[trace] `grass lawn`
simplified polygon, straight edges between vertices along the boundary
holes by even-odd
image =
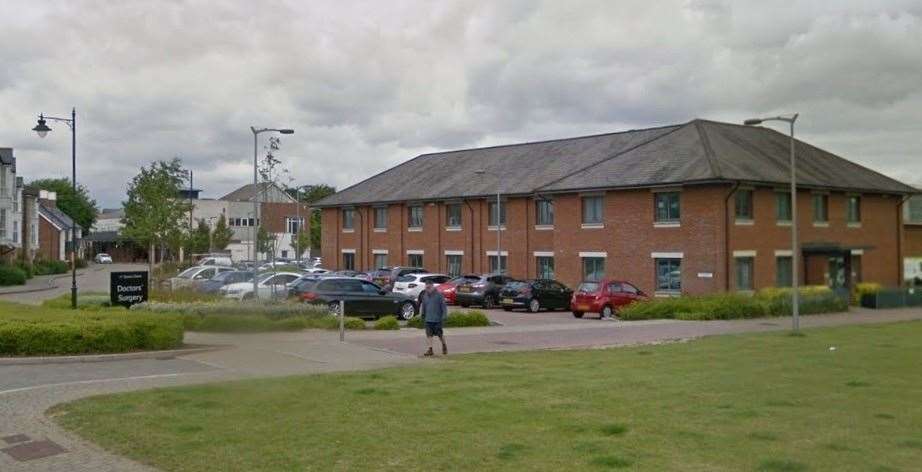
[[[779,333],[714,337],[687,343],[588,351],[554,351],[457,356],[448,362],[428,361],[416,366],[357,373],[331,374],[157,390],[93,398],[58,407],[51,412],[61,424],[106,448],[169,471],[418,470],[600,470],[610,469],[703,471],[919,470],[922,460],[922,322],[807,330],[803,337]]]

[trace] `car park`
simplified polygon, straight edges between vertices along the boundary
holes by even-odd
[[[393,286],[394,293],[401,293],[414,298],[419,299],[427,283],[431,282],[437,287],[451,280],[451,277],[444,274],[435,274],[422,272],[404,275],[397,278]]]
[[[478,305],[488,309],[496,307],[499,303],[499,294],[503,287],[512,279],[509,276],[501,274],[489,274],[478,277],[476,280],[469,280],[457,285],[455,299],[457,304],[463,307],[467,307],[473,305]]]
[[[571,299],[570,308],[575,317],[580,318],[586,313],[599,313],[601,318],[610,318],[616,314],[620,308],[636,301],[643,301],[649,298],[645,293],[629,282],[624,281],[604,279],[600,281],[584,281],[573,294]]]
[[[222,287],[236,283],[251,281],[254,274],[252,271],[241,271],[234,270],[221,272],[210,279],[200,283],[197,288],[201,293],[218,293]]]
[[[337,277],[326,277],[313,280],[305,280],[300,283],[297,289],[299,298],[302,302],[327,306],[332,313],[339,314],[340,301],[344,301],[346,314],[358,316],[365,318],[376,317],[393,314],[402,319],[406,320],[412,318],[417,314],[418,306],[414,299],[404,294],[388,292],[374,283],[353,278]]]
[[[470,274],[456,277],[436,287],[439,292],[441,292],[446,301],[447,304],[452,305],[456,304],[456,290],[458,285],[470,281],[476,281],[480,279],[480,275]]]
[[[259,298],[285,298],[288,294],[288,284],[301,277],[302,274],[291,272],[267,272],[256,275],[256,285],[258,289],[257,293]],[[254,298],[254,285],[252,281],[249,282],[242,282],[226,285],[218,291],[226,298],[241,300],[246,300]]]
[[[215,266],[194,266],[187,269],[176,276],[171,278],[166,281],[166,286],[171,290],[175,290],[183,288],[191,288],[202,282],[207,281],[219,273],[234,271],[233,267]]]
[[[99,264],[111,264],[114,262],[113,261],[110,255],[106,253],[98,253],[94,258],[94,262],[98,263]]]
[[[397,266],[395,267],[383,267],[378,269],[374,272],[372,281],[379,286],[388,291],[392,289],[396,279],[402,276],[415,273],[424,273],[429,271],[419,267],[403,267]]]
[[[524,281],[513,280],[507,283],[500,292],[500,303],[506,311],[518,308],[526,308],[529,312],[536,313],[542,309],[555,310],[565,310],[569,309],[573,291],[558,281],[549,279],[532,279]]]

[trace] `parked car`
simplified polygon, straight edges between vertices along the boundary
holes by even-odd
[[[544,308],[551,310],[565,310],[569,309],[573,291],[556,280],[546,279],[532,279],[524,281],[509,281],[500,292],[500,302],[503,308],[508,311],[517,308],[525,308],[530,312],[535,313]]]
[[[165,281],[168,289],[173,290],[194,287],[197,283],[207,281],[219,273],[234,271],[233,267],[213,266],[194,266]]]
[[[432,282],[437,287],[451,280],[451,277],[443,274],[423,273],[417,273],[409,274],[398,277],[393,286],[394,293],[402,293],[418,300],[428,282]]]
[[[110,255],[105,253],[99,253],[94,257],[94,261],[99,264],[111,264],[114,262],[113,261]]]
[[[207,256],[200,259],[197,264],[199,266],[220,266],[231,267],[234,265],[232,260],[230,256]]]
[[[393,314],[404,320],[412,318],[417,314],[418,306],[414,299],[404,294],[398,293],[389,293],[374,283],[353,278],[331,277],[301,281],[297,288],[300,298],[303,302],[327,306],[332,313],[339,314],[339,300],[345,301],[345,310],[347,315],[356,315],[362,317],[374,317]]]
[[[376,270],[373,275],[373,282],[388,291],[392,290],[394,284],[398,277],[415,273],[424,273],[429,271],[419,267],[404,267],[397,266],[393,267],[383,267]]]
[[[465,281],[457,286],[455,298],[457,304],[463,307],[467,307],[473,305],[479,305],[488,309],[496,307],[499,302],[499,294],[502,289],[508,282],[512,280],[510,276],[499,274],[489,274],[481,276],[474,280]]]
[[[255,272],[249,271],[241,271],[233,270],[219,273],[210,279],[200,283],[197,288],[201,293],[218,293],[222,287],[230,284],[251,281]]]
[[[339,270],[341,271],[327,272],[333,275],[345,277],[356,278],[360,275],[365,273],[352,270]]]
[[[371,272],[359,272],[354,276],[355,278],[367,281],[373,281],[373,277],[374,273],[373,271]]]
[[[279,272],[277,273],[267,272],[256,275],[256,284],[258,288],[258,294],[259,298],[285,298],[288,294],[288,289],[287,284],[301,277],[302,274],[291,272]],[[220,292],[226,298],[241,300],[253,299],[254,295],[252,280],[249,282],[241,282],[227,285],[221,288]]]
[[[609,318],[616,314],[620,308],[636,301],[648,300],[648,296],[631,283],[624,281],[604,279],[600,281],[589,281],[581,283],[577,290],[572,296],[570,308],[576,318],[580,318],[586,313],[599,313],[601,318]]]
[[[302,287],[302,282],[309,281],[315,282],[320,279],[324,278],[339,277],[343,277],[330,273],[326,273],[322,274],[304,274],[297,279],[287,284],[288,288],[288,297],[300,298],[301,289],[298,287]],[[304,285],[306,288],[308,285]]]
[[[441,292],[445,299],[447,304],[451,305],[456,304],[456,289],[459,284],[470,281],[477,281],[481,277],[477,275],[471,274],[469,275],[463,275],[452,279],[447,282],[437,286],[437,290]]]

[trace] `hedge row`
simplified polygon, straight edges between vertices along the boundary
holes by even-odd
[[[271,319],[264,316],[244,315],[227,316],[217,315],[208,315],[201,317],[194,315],[183,315],[182,319],[185,329],[190,331],[232,333],[247,333],[285,331],[299,331],[305,329],[339,329],[339,320],[336,316],[328,315],[317,317],[300,316],[276,319]],[[345,328],[351,330],[362,330],[366,328],[365,322],[361,319],[347,316],[344,322]]]
[[[619,310],[619,317],[625,320],[666,319],[701,320],[754,318],[772,316],[787,316],[791,314],[791,289],[769,288],[752,295],[732,293],[654,299],[649,301],[634,303]],[[849,302],[837,296],[827,287],[804,287],[800,292],[800,314],[812,314],[847,311]]]
[[[133,305],[132,311],[159,313],[169,313],[183,315],[191,315],[200,317],[213,316],[223,316],[227,317],[240,316],[251,316],[262,317],[272,320],[279,320],[287,318],[304,316],[315,317],[329,316],[329,311],[322,306],[300,303],[289,303],[281,301],[266,302],[221,300],[209,303],[185,302],[149,302]]]
[[[489,318],[482,312],[477,310],[471,310],[469,311],[461,311],[451,312],[443,321],[443,327],[467,327],[490,326]],[[425,328],[425,322],[423,317],[417,316],[408,321],[407,326],[417,328]]]
[[[24,356],[29,355],[62,355],[128,352],[132,351],[173,349],[181,346],[183,338],[183,325],[180,317],[150,315],[111,310],[103,312],[67,311],[3,303],[0,307],[0,355]]]

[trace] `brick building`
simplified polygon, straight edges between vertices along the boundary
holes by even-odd
[[[553,277],[571,286],[604,276],[630,280],[647,292],[667,294],[744,290],[790,284],[790,258],[789,137],[767,128],[694,120],[685,124],[583,137],[422,155],[341,191],[315,204],[322,209],[322,256],[328,267],[368,270],[385,265],[421,265],[433,271],[452,273],[484,273],[504,269],[515,278]],[[798,140],[798,189],[797,206],[801,248],[801,281],[845,287],[860,279],[891,285],[902,283],[902,205],[916,189]]]
[[[918,286],[922,286],[922,195],[918,195],[913,197],[904,204],[904,247],[903,251],[904,271],[904,279]]]

